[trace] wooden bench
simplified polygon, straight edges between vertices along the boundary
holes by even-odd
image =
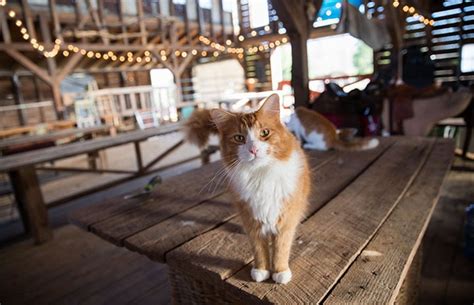
[[[81,128],[74,128],[61,130],[39,135],[33,135],[0,139],[0,154],[2,155],[11,154],[12,151],[24,150],[25,151],[35,146],[39,145],[52,143],[54,145],[55,141],[74,140],[80,138],[87,138],[89,139],[94,138],[98,134],[110,134],[110,127],[106,126],[95,126],[97,127]]]
[[[402,301],[400,291],[410,288],[416,281],[420,244],[438,197],[441,186],[452,161],[454,148],[453,141],[443,139],[394,137],[382,138],[379,148],[361,152],[307,152],[313,173],[313,188],[308,215],[299,228],[294,244],[290,263],[294,278],[288,285],[279,285],[272,282],[256,283],[249,278],[253,257],[247,236],[243,233],[238,216],[232,205],[233,198],[224,185],[213,180],[223,165],[217,162],[167,180],[150,197],[125,200],[115,199],[77,212],[69,218],[72,222],[114,244],[145,255],[151,259],[169,265],[174,301],[179,304],[311,304],[322,302],[332,304],[382,304]]]
[[[8,172],[18,207],[26,232],[31,232],[38,244],[51,238],[51,231],[48,226],[47,212],[36,173],[37,170],[104,173],[127,174],[124,178],[118,179],[106,185],[102,185],[87,191],[88,193],[129,180],[138,176],[149,174],[157,170],[152,167],[184,143],[178,138],[176,143],[147,164],[143,164],[140,146],[141,142],[151,137],[179,131],[182,123],[174,123],[146,130],[126,133],[115,136],[106,137],[59,146],[52,147],[6,156],[0,158],[0,172]],[[108,169],[42,166],[44,163],[83,154],[95,154],[101,150],[134,142],[137,165],[137,171]],[[48,207],[54,206],[85,194],[85,192],[64,198],[57,202],[48,203]],[[197,156],[178,162],[182,163],[204,157]]]

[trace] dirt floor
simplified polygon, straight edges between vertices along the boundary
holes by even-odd
[[[69,204],[50,209],[50,218],[55,228],[53,241],[39,246],[33,246],[31,240],[24,238],[21,234],[21,225],[14,219],[1,225],[0,229],[3,235],[12,234],[15,238],[3,243],[0,249],[0,304],[68,304],[167,304],[171,302],[170,288],[168,283],[166,266],[155,263],[140,255],[112,245],[67,223],[67,214],[75,209],[98,202],[111,195],[124,194],[142,186],[148,178],[142,178],[74,201]],[[455,165],[447,178],[441,197],[428,228],[423,244],[423,264],[418,304],[474,304],[474,262],[467,259],[463,254],[465,207],[474,201],[474,162],[466,162],[456,159]],[[44,191],[49,198],[98,183],[99,179],[88,175],[77,175],[57,181],[52,181],[45,184]],[[118,147],[108,154],[109,163],[124,168],[133,168],[135,160],[131,156],[133,147]],[[153,159],[152,154],[164,148],[160,145],[164,140],[145,143],[147,159]],[[164,177],[178,173],[199,165],[199,162],[193,162],[163,173]],[[198,152],[188,147],[183,147],[182,154],[190,154]],[[177,136],[170,136],[168,143],[175,141]]]

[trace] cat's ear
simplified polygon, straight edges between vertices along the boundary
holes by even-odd
[[[210,113],[211,113],[211,116],[212,120],[219,130],[221,130],[223,126],[230,118],[234,117],[234,114],[231,113],[227,111],[220,109],[212,109]]]
[[[268,97],[262,101],[262,104],[258,111],[256,112],[280,118],[280,104],[279,97],[277,94],[273,94]]]

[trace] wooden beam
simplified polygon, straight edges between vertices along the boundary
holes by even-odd
[[[225,30],[225,22],[224,18],[223,1],[225,0],[219,0],[219,10],[221,25],[221,30],[222,40],[225,44],[227,37]]]
[[[74,53],[68,60],[66,64],[59,72],[55,77],[55,81],[57,82],[61,82],[65,77],[71,73],[71,72],[81,60],[83,56],[79,53]]]
[[[40,21],[40,25],[41,35],[45,43],[51,44],[52,42],[50,30],[48,23],[47,17],[43,14],[39,16]],[[55,58],[46,58],[46,61],[48,66],[48,70],[50,75],[53,76],[56,74],[56,62]]]
[[[35,28],[33,19],[28,0],[21,0],[21,3],[23,15],[26,23],[26,28],[27,28],[31,38],[37,38]]]
[[[137,12],[140,30],[141,35],[141,42],[143,45],[147,44],[147,32],[146,25],[144,21],[143,3],[142,0],[136,0]]]
[[[15,103],[16,105],[20,105],[23,104],[24,100],[21,88],[19,77],[17,74],[13,74],[10,79],[11,81],[12,89],[14,97]],[[18,108],[17,112],[19,121],[21,126],[23,126],[27,124],[27,117],[23,109],[22,108]]]
[[[123,0],[118,0],[118,1],[119,19],[121,23],[121,29],[122,33],[127,33],[127,28],[124,23],[123,6]],[[127,46],[129,43],[128,38],[124,37],[123,41]]]
[[[39,102],[43,100],[43,93],[42,93],[38,78],[39,77],[37,77],[33,75],[32,77],[33,79],[35,91],[37,102]],[[46,122],[45,111],[43,107],[39,107],[40,121],[42,123]]]
[[[313,21],[321,5],[322,0],[296,0],[292,1],[278,0],[273,0],[272,3],[285,27],[290,38],[292,49],[292,86],[294,91],[295,103],[296,106],[304,106],[309,104],[309,79],[307,51],[307,43],[312,27]]]
[[[54,31],[54,36],[62,40],[63,39],[61,33],[61,27],[58,16],[56,8],[56,0],[48,0],[50,12],[53,21]]]
[[[309,103],[309,80],[307,44],[307,37],[296,33],[290,32],[289,35],[291,43],[292,63],[292,79],[291,81],[294,92],[295,106],[307,106]]]
[[[7,48],[3,50],[8,54],[8,55],[14,59],[23,66],[31,71],[40,78],[47,83],[51,85],[53,82],[52,77],[48,75],[48,73],[30,60],[30,59],[17,51],[11,48],[9,49]]]
[[[9,28],[7,20],[5,14],[5,10],[1,9],[3,10],[0,10],[0,25],[2,29],[2,31],[3,41],[8,44],[11,42],[11,37]]]

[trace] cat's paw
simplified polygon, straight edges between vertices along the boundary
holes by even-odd
[[[272,274],[272,279],[277,283],[282,284],[286,284],[290,281],[292,277],[292,273],[290,269],[288,269],[286,270],[281,272],[275,273]]]
[[[252,268],[251,272],[251,276],[254,281],[257,282],[261,282],[266,280],[270,278],[270,272],[267,270]]]

